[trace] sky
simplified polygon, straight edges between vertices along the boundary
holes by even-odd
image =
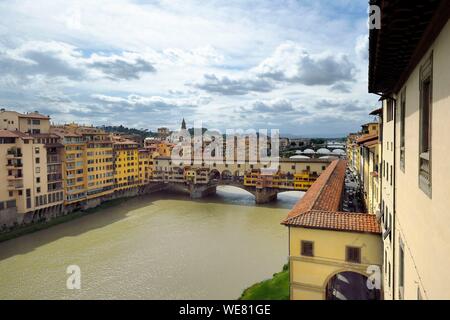
[[[282,135],[338,137],[358,130],[361,124],[373,119],[367,114],[378,106],[378,97],[367,93],[368,37],[366,0],[275,0],[271,1],[217,0],[154,0],[144,1],[136,0],[80,1],[0,0],[0,107],[22,112],[35,111],[50,115],[53,122],[60,124],[74,121],[82,124],[117,125],[154,130],[162,125],[176,130],[184,117],[190,128],[197,122],[210,129],[279,129]]]

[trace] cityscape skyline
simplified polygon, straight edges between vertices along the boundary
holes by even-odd
[[[371,120],[368,114],[377,104],[378,96],[367,94],[367,3],[344,0],[331,3],[326,1],[238,2],[210,2],[206,4],[195,1],[133,1],[117,0],[112,3],[92,2],[55,2],[51,4],[38,1],[9,2],[0,4],[0,33],[3,39],[0,43],[0,106],[23,112],[37,111],[50,115],[56,123],[78,122],[96,125],[120,125],[153,130],[160,126],[176,127],[183,116],[189,124],[200,119],[207,128],[269,128],[280,129],[281,134],[311,137],[340,137],[359,129],[360,124]],[[319,36],[312,30],[323,29]]]

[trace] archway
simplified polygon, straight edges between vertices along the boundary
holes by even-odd
[[[221,176],[220,172],[218,170],[214,169],[209,172],[209,179],[212,180],[216,180],[216,181],[220,180]]]
[[[233,180],[233,176],[231,172],[228,170],[224,170],[221,175],[222,180]]]
[[[336,274],[329,279],[326,285],[325,292],[325,300],[380,300],[381,294],[380,289],[369,289],[367,282],[368,277],[360,273],[349,271],[345,271]]]

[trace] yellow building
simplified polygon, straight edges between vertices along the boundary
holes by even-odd
[[[345,191],[344,186],[346,162],[342,160],[335,160],[320,176],[302,198],[291,211],[282,223],[289,228],[290,295],[292,300],[321,300],[328,299],[335,300],[358,299],[381,299],[380,283],[381,279],[382,251],[381,230],[375,216],[370,214],[341,212],[342,198]]]
[[[360,149],[360,171],[358,172],[360,181],[363,191],[365,205],[369,213],[375,214],[379,210],[380,202],[379,203],[380,196],[379,194],[380,190],[378,180],[378,172],[380,157],[380,150],[381,146],[378,134],[374,133],[375,134],[366,134],[361,136],[357,141],[358,148]]]
[[[138,186],[140,182],[139,160],[138,144],[130,140],[116,136],[112,136],[114,144],[114,168],[115,190],[120,190],[132,188]],[[147,159],[142,161],[148,161]]]
[[[3,109],[0,112],[0,172],[0,178],[3,182],[0,186],[0,227],[9,226],[19,223],[26,223],[42,219],[47,219],[56,214],[60,211],[64,196],[62,184],[61,160],[62,148],[58,137],[49,133],[50,118],[36,112],[24,114]]]
[[[156,152],[159,156],[164,157],[170,157],[174,144],[168,142],[163,140],[160,140],[152,138],[148,138],[144,140],[144,148],[148,150],[152,153]]]
[[[450,231],[449,198],[450,164],[449,160],[450,148],[450,40],[450,6],[448,1],[388,1],[390,9],[383,12],[380,30],[370,31],[369,91],[382,97],[382,167],[380,173],[384,254],[383,275],[385,299],[450,299]],[[404,19],[405,14],[409,17],[420,17],[420,24],[412,24],[409,19]],[[380,5],[386,1],[376,0],[373,4]],[[401,39],[409,42],[406,47]]]
[[[82,126],[75,124],[68,124],[61,126],[52,126],[51,131],[55,134],[61,137],[64,148],[63,166],[66,194],[65,205],[83,206],[89,204],[89,200],[99,198],[114,192],[113,146],[113,142],[109,134],[100,129],[86,126]]]
[[[147,149],[139,149],[138,152],[138,157],[139,163],[138,167],[139,173],[139,183],[140,185],[144,185],[150,182],[152,178],[153,174],[153,156],[151,151]]]
[[[254,170],[247,171],[244,176],[244,186],[255,187],[265,187],[281,189],[285,189],[303,191],[307,191],[314,182],[318,178],[318,174],[314,174],[307,170],[299,173],[292,173],[286,174],[279,171],[274,173],[268,174],[260,171],[264,169],[252,169]]]

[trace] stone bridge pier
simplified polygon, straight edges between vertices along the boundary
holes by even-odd
[[[191,184],[190,186],[189,184],[189,189],[190,197],[193,199],[199,199],[209,195],[217,193],[216,192],[216,185],[199,185]]]
[[[259,188],[254,191],[255,199],[256,204],[265,204],[273,201],[277,199],[277,197],[278,191],[272,188]]]

